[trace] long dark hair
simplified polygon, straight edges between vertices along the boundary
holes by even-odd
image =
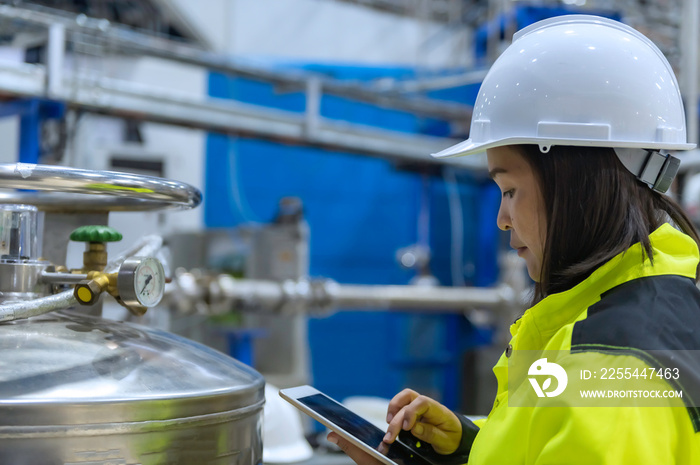
[[[700,245],[700,239],[691,221],[678,204],[668,196],[657,193],[635,178],[621,163],[611,148],[560,146],[551,147],[550,152],[542,153],[537,145],[523,145],[519,148],[538,178],[545,204],[547,228],[540,279],[535,288],[533,303],[551,294],[569,289],[586,279],[595,269],[636,243],[642,244],[642,260],[647,256],[653,261],[653,254],[649,236],[657,228],[669,220]]]

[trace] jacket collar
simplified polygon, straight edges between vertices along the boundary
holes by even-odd
[[[529,347],[519,347],[522,349],[539,347],[564,325],[571,323],[582,317],[583,311],[598,301],[603,293],[623,283],[642,277],[665,275],[678,275],[695,279],[696,270],[700,257],[697,246],[693,240],[666,222],[649,236],[653,251],[653,266],[648,257],[642,254],[642,247],[640,243],[636,243],[623,253],[619,254],[594,271],[588,278],[569,290],[548,296],[526,311],[521,318],[511,326],[511,333],[514,337],[523,328],[527,327],[527,342],[519,336],[520,342]]]

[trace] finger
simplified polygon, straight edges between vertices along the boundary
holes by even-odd
[[[401,430],[412,431],[419,422],[425,425],[429,425],[435,427],[435,429],[445,433],[447,437],[461,436],[461,425],[455,414],[441,404],[426,396],[418,395],[411,403],[403,407],[394,417],[389,424],[387,431],[383,441],[387,443],[392,443],[396,438]],[[433,442],[427,438],[420,438],[429,442]],[[446,444],[444,448],[448,448],[451,446]],[[450,445],[454,440],[450,441]]]
[[[420,394],[410,389],[405,389],[392,398],[388,406],[387,423],[390,423],[395,415],[405,406],[411,403]]]
[[[429,407],[424,406],[427,398],[418,394],[414,391],[409,390],[405,390],[402,394],[406,393],[404,399],[411,397],[411,402],[401,408],[395,415],[389,423],[386,434],[383,441],[387,443],[392,443],[396,438],[402,429],[408,431],[412,429],[418,416],[423,411]]]
[[[358,465],[382,465],[382,462],[376,459],[353,444],[333,432],[328,434],[327,439],[331,442],[338,445],[339,448]]]
[[[421,422],[417,422],[411,431],[411,434],[418,439],[426,442],[432,445],[433,449],[440,454],[450,454],[456,450],[461,438],[461,429],[458,433],[454,432],[447,432],[430,424]]]
[[[381,442],[377,449],[381,454],[388,455],[390,447],[390,445],[384,442]]]
[[[401,429],[408,431],[412,429],[417,421],[425,417],[427,422],[431,423],[435,420],[442,420],[437,416],[430,413],[431,408],[436,402],[426,396],[418,395],[413,401],[402,409],[403,419],[401,426]]]
[[[438,402],[428,397],[420,395],[404,408],[404,422],[402,426],[403,430],[412,430],[417,421],[436,426],[443,430],[451,431],[458,427],[462,428],[453,412]]]
[[[403,427],[405,409],[400,409],[396,414],[389,423],[386,433],[382,441],[389,444],[393,443],[396,438]]]

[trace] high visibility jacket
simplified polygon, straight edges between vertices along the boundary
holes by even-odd
[[[478,423],[468,460],[469,465],[534,464],[606,464],[700,464],[700,404],[688,398],[700,383],[700,293],[694,282],[700,256],[694,240],[665,223],[650,235],[653,252],[653,263],[643,255],[641,244],[636,244],[597,269],[585,280],[570,290],[548,296],[527,311],[510,328],[512,339],[494,369],[499,384],[492,410],[486,419]],[[554,355],[548,362],[556,361],[568,374],[567,395],[540,398],[529,380],[534,365],[515,370],[511,357],[528,352]],[[678,388],[668,370],[662,371],[676,360],[680,364],[685,388],[690,388],[685,399],[648,399],[642,397],[642,386],[658,392]],[[639,398],[598,399],[586,405],[579,392],[586,386],[607,391],[618,388],[628,375],[627,388],[640,387]],[[633,378],[634,373],[659,373],[657,367],[662,370],[656,378]],[[654,351],[672,355],[658,366]],[[524,378],[509,387],[509,373]],[[537,382],[543,392],[556,384]],[[521,392],[524,396],[519,403],[513,401]],[[465,431],[461,453],[470,431]]]

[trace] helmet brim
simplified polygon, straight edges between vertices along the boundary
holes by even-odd
[[[526,144],[539,145],[544,152],[548,151],[549,147],[554,146],[577,146],[623,148],[635,148],[653,150],[659,150],[682,151],[694,149],[696,144],[684,143],[686,144],[678,144],[639,142],[602,140],[546,139],[534,137],[515,137],[506,139],[494,140],[480,143],[474,142],[471,138],[436,153],[430,155],[435,158],[448,158],[472,155],[484,152],[491,148],[509,145],[519,145]]]

